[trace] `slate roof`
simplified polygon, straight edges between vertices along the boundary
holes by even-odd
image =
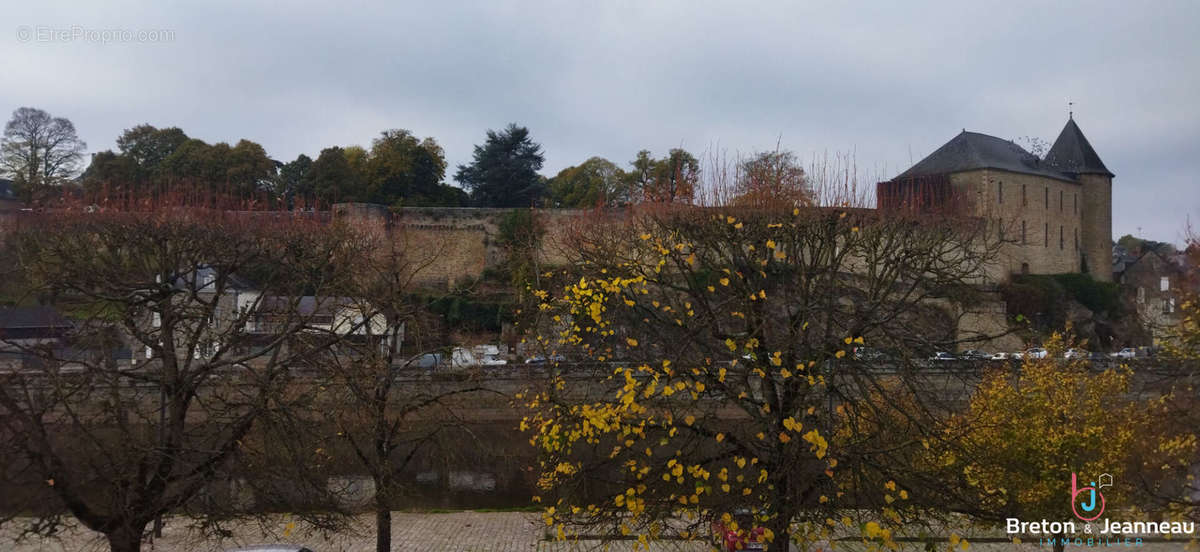
[[[69,328],[73,325],[54,308],[45,306],[37,306],[33,307],[10,307],[0,308],[0,330],[37,329],[58,329]]]
[[[982,169],[994,169],[1077,182],[1079,174],[1090,173],[1112,176],[1073,119],[1069,119],[1044,159],[1039,158],[1011,141],[980,133],[964,131],[895,178],[902,179]]]
[[[898,176],[897,179],[959,172],[980,169],[995,169],[1047,177],[1063,180],[1076,181],[1072,177],[1048,166],[1037,157],[1011,141],[980,133],[964,131]]]
[[[1103,174],[1110,177],[1114,176],[1106,167],[1094,149],[1090,144],[1072,117],[1068,121],[1046,156],[1045,162],[1061,171],[1074,174],[1089,173]]]

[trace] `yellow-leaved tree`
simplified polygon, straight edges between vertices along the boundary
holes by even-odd
[[[572,360],[559,366],[548,385],[523,395],[530,413],[522,423],[541,453],[541,494],[546,524],[560,537],[630,538],[639,546],[660,538],[715,539],[738,547],[757,539],[778,550],[788,541],[811,541],[851,535],[874,547],[892,545],[908,493],[898,481],[858,472],[877,469],[886,453],[835,446],[831,438],[836,418],[861,416],[876,405],[855,402],[903,373],[903,384],[881,400],[921,402],[926,377],[910,359],[955,346],[957,324],[947,304],[973,294],[972,286],[996,250],[986,228],[968,219],[840,208],[730,208],[651,205],[581,223],[564,242],[570,265],[544,277],[555,284],[533,292],[540,302],[523,314],[530,342]]]
[[[1048,353],[1044,358],[1026,357],[1018,368],[1005,367],[986,374],[965,411],[944,423],[942,439],[933,440],[922,463],[959,492],[941,497],[946,510],[967,514],[977,520],[999,522],[1012,518],[1027,521],[1073,521],[1081,525],[1104,505],[1094,504],[1092,509],[1073,509],[1070,489],[1073,475],[1079,488],[1092,486],[1104,474],[1110,475],[1112,484],[1099,489],[1109,511],[1120,510],[1125,518],[1151,511],[1176,515],[1183,511],[1169,497],[1183,498],[1189,471],[1196,458],[1197,442],[1194,432],[1170,423],[1179,401],[1171,385],[1145,381],[1128,367],[1100,369],[1083,359],[1064,360],[1065,339],[1055,334],[1045,344]],[[1054,549],[1063,550],[1063,538],[1078,535],[1037,535],[1055,539]]]

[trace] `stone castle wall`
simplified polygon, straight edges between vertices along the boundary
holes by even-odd
[[[355,220],[366,219],[367,224],[383,229],[395,240],[403,242],[415,262],[429,263],[418,275],[418,281],[424,285],[451,286],[461,280],[481,277],[487,269],[497,267],[505,261],[507,254],[500,242],[500,226],[503,219],[511,210],[484,208],[435,208],[417,207],[378,211],[376,207],[363,204],[340,204],[334,207],[335,215]],[[537,210],[536,217],[546,231],[541,243],[540,260],[550,265],[566,262],[565,237],[590,211],[565,209],[561,210]]]
[[[1086,229],[1081,222],[1088,194],[1080,184],[1064,180],[999,170],[983,169],[952,174],[951,179],[956,188],[965,191],[974,213],[992,222],[1002,234],[1006,242],[1001,249],[996,272],[990,276],[996,281],[1006,281],[1009,275],[1027,271],[1033,274],[1051,274],[1079,272]]]
[[[1094,279],[1107,282],[1112,280],[1112,178],[1106,175],[1094,174],[1080,175],[1082,190],[1080,201],[1082,219],[1081,240],[1082,252],[1086,257],[1088,271]]]

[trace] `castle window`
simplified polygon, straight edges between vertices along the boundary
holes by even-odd
[[[1048,211],[1049,208],[1049,190],[1048,185],[1045,189],[1045,206]]]
[[[1024,246],[1027,242],[1026,238],[1027,234],[1026,227],[1027,225],[1025,220],[1022,220],[1021,225],[1021,242]]]
[[[1079,247],[1078,230],[1078,228],[1074,228],[1074,251],[1078,251]]]
[[[1022,184],[1021,195],[1021,202],[1023,207],[1027,206],[1028,205],[1027,201],[1026,190],[1027,185],[1026,184]]]
[[[1078,214],[1078,195],[1076,192],[1073,197],[1073,213]]]
[[[1064,227],[1060,225],[1060,238],[1059,240],[1060,250],[1064,249]]]
[[[1064,208],[1064,191],[1060,189],[1060,212],[1063,212]]]
[[[1003,185],[1002,181],[997,181],[998,187],[998,203],[1002,204],[1003,202]]]
[[[1048,223],[1044,223],[1044,230],[1043,234],[1044,238],[1044,247],[1049,247],[1049,241],[1048,235],[1049,237],[1049,232]]]
[[[1169,277],[1164,276],[1160,278],[1160,291],[1164,292],[1169,291],[1170,287],[1170,282]]]

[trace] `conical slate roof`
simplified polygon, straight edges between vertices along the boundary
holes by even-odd
[[[1011,141],[980,133],[964,131],[896,178],[901,179],[939,174],[944,174],[979,169],[995,169],[1067,180],[1074,180],[1069,176],[1062,173],[1054,167],[1048,166],[1036,156]]]
[[[1114,176],[1105,166],[1078,126],[1071,116],[1045,158],[1046,163],[1061,171],[1075,174],[1090,173],[1104,174],[1110,177]]]

